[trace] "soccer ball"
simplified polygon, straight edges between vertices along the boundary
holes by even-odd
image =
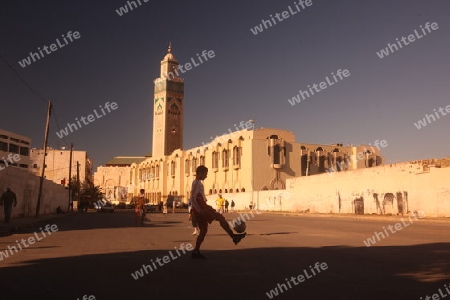
[[[234,227],[234,230],[239,233],[242,233],[246,231],[246,223],[243,221],[242,220],[240,224],[236,224]]]

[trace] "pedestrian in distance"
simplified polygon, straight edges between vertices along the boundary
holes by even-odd
[[[231,200],[231,206],[230,204],[231,208],[231,212],[234,212],[235,203],[234,200]]]
[[[218,194],[219,198],[216,200],[217,210],[220,214],[223,214],[224,212],[224,204],[225,200],[222,196],[222,194]]]
[[[7,187],[7,189],[2,195],[0,199],[0,205],[4,205],[4,210],[5,218],[4,223],[9,223],[11,216],[12,209],[13,203],[15,208],[17,205],[17,201],[16,194],[12,191],[10,187]]]
[[[229,203],[227,199],[225,199],[225,212],[228,213],[228,211]]]
[[[143,189],[141,189],[137,199],[135,203],[135,226],[143,226],[145,215],[145,190]]]
[[[167,213],[167,200],[165,200],[163,204],[163,215],[166,215]]]
[[[207,199],[204,193],[204,187],[202,181],[207,178],[208,168],[201,164],[196,170],[196,177],[192,184],[191,193],[192,209],[193,213],[197,219],[197,222],[201,232],[197,238],[195,248],[191,256],[194,259],[204,259],[205,257],[199,251],[208,230],[208,224],[215,220],[219,222],[222,228],[228,233],[235,245],[239,243],[246,235],[245,233],[241,234],[235,234],[222,214],[218,213],[214,208],[206,204]]]

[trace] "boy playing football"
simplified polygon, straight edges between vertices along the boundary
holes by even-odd
[[[208,223],[212,223],[213,220],[218,220],[221,226],[229,235],[233,241],[237,245],[246,234],[235,234],[230,227],[225,218],[212,207],[206,204],[207,200],[204,193],[204,187],[201,181],[207,177],[208,169],[203,164],[196,168],[196,178],[193,182],[191,192],[192,210],[197,220],[198,226],[200,229],[200,233],[196,241],[196,245],[194,250],[192,253],[192,258],[197,259],[201,259],[205,258],[199,251],[208,229]]]

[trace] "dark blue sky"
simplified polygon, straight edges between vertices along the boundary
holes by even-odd
[[[4,1],[0,15],[0,52],[32,87],[45,97],[52,100],[61,129],[107,102],[117,102],[118,109],[70,134],[62,140],[55,133],[58,129],[54,116],[51,121],[49,146],[58,147],[74,143],[76,149],[88,151],[96,165],[104,164],[109,158],[119,155],[145,155],[151,150],[153,81],[159,74],[160,61],[166,52],[168,40],[172,41],[174,55],[183,65],[203,50],[214,50],[216,57],[182,75],[185,79],[185,130],[184,149],[210,142],[210,137],[224,133],[242,120],[255,119],[257,127],[275,127],[293,131],[298,141],[313,143],[372,143],[376,140],[386,140],[389,146],[382,150],[388,162],[449,156],[450,141],[447,136],[450,123],[450,116],[443,116],[419,130],[414,124],[436,109],[450,105],[450,17],[450,2],[445,0],[422,1],[416,0],[379,0],[313,1],[311,6],[256,35],[249,31],[271,15],[294,8],[294,1],[203,1],[149,1],[120,17],[115,11],[128,2],[122,0],[100,1]],[[45,122],[46,104],[26,88],[6,65],[0,60],[1,128],[31,137],[34,147],[42,147]],[[287,101],[314,83],[318,84],[339,69],[348,69],[351,76],[293,106]],[[376,53],[397,39],[412,34],[427,22],[438,23],[439,28],[382,59]],[[78,31],[81,37],[24,68],[17,63],[45,45],[49,46],[69,31]]]

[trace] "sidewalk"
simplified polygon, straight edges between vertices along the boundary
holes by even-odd
[[[78,214],[74,212],[69,213],[61,214],[55,214],[50,214],[39,216],[38,218],[34,217],[30,217],[16,218],[11,219],[9,223],[5,224],[2,222],[0,225],[0,237],[3,237],[11,235],[25,228],[33,227],[38,225],[42,223],[47,223],[52,220],[76,214]]]

